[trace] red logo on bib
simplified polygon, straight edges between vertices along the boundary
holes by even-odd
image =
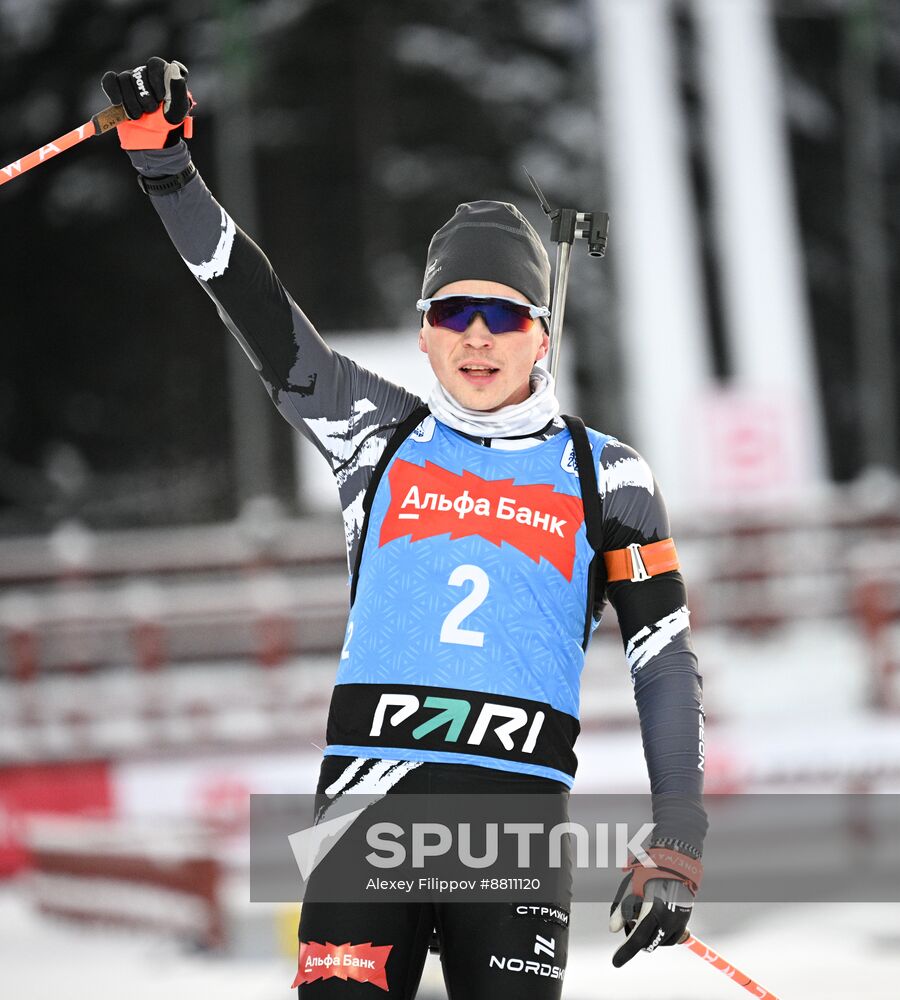
[[[387,992],[386,963],[393,945],[373,946],[371,942],[355,945],[348,943],[337,945],[327,942],[323,945],[318,943],[301,941],[297,974],[291,988],[317,980],[335,977],[345,980],[351,979],[360,982],[369,982]]]
[[[577,533],[585,517],[581,497],[558,492],[549,484],[516,486],[513,479],[486,480],[466,471],[458,475],[429,462],[423,467],[398,459],[392,465],[388,475],[392,499],[382,523],[379,546],[409,534],[413,543],[426,538],[449,533],[451,540],[476,535],[499,547],[502,542],[508,542],[535,562],[545,557],[570,582],[572,577]]]

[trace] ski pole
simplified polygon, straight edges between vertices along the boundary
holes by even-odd
[[[716,952],[689,932],[685,932],[684,936],[679,943],[684,945],[693,953],[726,975],[760,1000],[779,1000],[776,996],[762,987],[748,976],[728,963]]]
[[[594,257],[603,257],[607,246],[609,219],[608,213],[584,213],[571,209],[552,209],[532,175],[525,169],[526,174],[544,212],[551,220],[551,241],[556,243],[557,251],[552,293],[547,367],[551,376],[556,377],[567,292],[571,249],[576,238],[587,238],[589,254]]]
[[[110,105],[96,114],[88,121],[55,140],[20,158],[0,169],[0,185],[4,184],[36,166],[93,136],[110,130],[120,123],[127,120],[127,116],[122,105]]]

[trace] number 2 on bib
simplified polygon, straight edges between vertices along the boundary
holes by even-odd
[[[490,583],[487,573],[477,565],[463,564],[455,568],[447,581],[451,586],[460,587],[470,581],[473,585],[472,590],[457,604],[449,612],[443,622],[440,633],[440,641],[476,647],[482,647],[484,643],[484,631],[460,628],[462,621],[482,604],[488,595]]]

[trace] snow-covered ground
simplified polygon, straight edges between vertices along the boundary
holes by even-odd
[[[36,914],[24,898],[21,887],[8,886],[0,891],[0,991],[8,1000],[53,1000],[62,994],[68,1000],[196,1000],[212,996],[217,1000],[288,1000],[296,961],[289,953],[264,959],[226,958],[186,952],[172,940],[140,932],[63,922]],[[900,904],[880,904],[750,907],[734,904],[699,904],[692,928],[696,935],[782,1000],[896,1000],[900,978]],[[751,995],[682,947],[662,949],[652,955],[640,955],[620,971],[609,963],[616,939],[606,930],[602,906],[576,905],[564,996],[569,1000],[601,1000],[624,997],[636,1000],[726,1000]],[[444,996],[438,961],[429,955],[419,1000],[435,1000]]]

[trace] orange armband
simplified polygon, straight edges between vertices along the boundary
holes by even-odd
[[[679,561],[673,539],[667,538],[641,546],[636,542],[624,548],[608,551],[603,554],[609,583],[627,580],[636,582],[679,569]]]

